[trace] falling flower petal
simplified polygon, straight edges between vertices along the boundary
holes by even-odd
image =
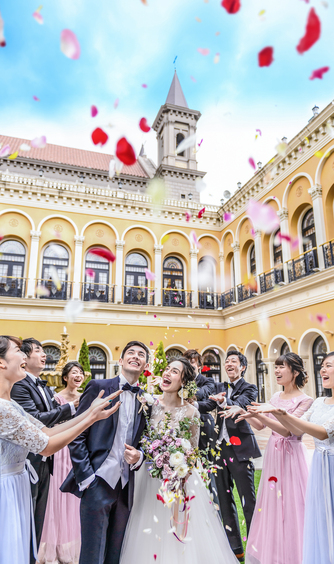
[[[271,65],[273,61],[273,47],[267,47],[263,49],[258,53],[258,61],[259,67],[266,67]]]
[[[276,477],[274,476],[270,476],[272,477],[269,477],[268,481],[272,481],[277,482],[278,481]]]
[[[108,135],[100,128],[98,127],[93,131],[91,136],[92,138],[92,140],[95,145],[100,144],[102,146],[106,143],[108,139]]]
[[[256,170],[256,165],[254,160],[251,156],[248,160],[249,163],[251,167],[255,170]]]
[[[161,243],[163,244],[168,241],[168,239],[171,237],[168,235],[166,235],[162,238]]]
[[[75,300],[73,299],[68,301],[64,309],[65,319],[69,322],[74,323],[79,316],[80,316],[84,309],[84,303],[79,300]]]
[[[147,119],[143,117],[143,118],[140,119],[139,126],[142,131],[146,133],[150,131],[151,129],[151,128],[147,123]]]
[[[305,34],[301,40],[296,48],[299,54],[302,54],[308,50],[317,42],[320,37],[321,33],[321,23],[314,9],[315,8],[311,8],[309,13],[307,22],[306,27]]]
[[[226,11],[230,14],[234,14],[238,12],[241,6],[240,0],[222,0],[221,5],[222,7],[226,9]]]
[[[198,81],[192,76],[190,76],[191,80],[196,83]]]
[[[149,183],[146,192],[147,195],[151,196],[152,200],[153,203],[158,206],[162,203],[166,196],[166,187],[164,181],[160,178],[153,178]]]
[[[23,151],[30,151],[31,149],[30,145],[29,145],[25,143],[23,143],[22,145],[21,143],[20,150]]]
[[[115,260],[115,256],[112,252],[107,249],[103,248],[97,248],[99,247],[95,248],[91,248],[89,252],[96,255],[106,259],[109,262],[114,262]]]
[[[154,560],[158,559],[157,558],[157,555],[156,554],[152,555],[154,556]]]
[[[210,49],[206,48],[198,48],[197,50],[201,55],[205,56],[209,55],[210,51]]]
[[[34,100],[39,102],[40,100],[37,96],[33,95],[33,98]]]
[[[95,271],[89,268],[87,268],[85,272],[86,275],[90,278],[95,278]]]
[[[177,154],[181,153],[186,149],[193,147],[196,145],[196,134],[194,134],[187,137],[180,143],[176,149],[175,154]]]
[[[10,160],[14,160],[16,159],[18,155],[18,151],[17,151],[12,154],[8,156],[9,161]]]
[[[219,36],[221,32],[220,33],[219,31],[214,34],[217,36]]]
[[[200,23],[201,23],[202,20],[198,17],[195,17],[195,20]]]
[[[266,233],[271,233],[279,227],[279,219],[275,210],[268,205],[257,202],[253,200],[250,200],[248,206],[248,214],[251,220],[255,230],[260,230]]]
[[[114,108],[116,109],[118,107],[119,103],[119,99],[117,98],[114,103]]]
[[[316,151],[314,154],[314,156],[318,157],[316,158],[320,158],[322,157],[324,153],[321,151]]]
[[[143,532],[146,534],[151,534],[152,533],[152,529],[150,528],[146,528],[148,529],[144,529]]]
[[[260,129],[256,129],[256,131],[261,137],[262,135],[262,133]]]
[[[154,515],[153,518],[154,522],[157,523],[160,521],[158,519],[157,516]]]
[[[130,166],[136,163],[136,156],[134,150],[132,146],[127,140],[125,137],[121,137],[123,138],[119,139],[116,145],[116,155],[119,160],[124,164]]]
[[[91,108],[91,116],[94,117],[98,114],[98,110],[96,106],[94,105],[92,105]]]
[[[64,29],[61,33],[61,45],[60,47],[63,54],[67,57],[71,59],[75,60],[79,59],[81,50],[80,49],[80,45],[76,36],[75,33],[68,29]]]
[[[214,58],[214,64],[218,64],[220,60],[220,54],[218,53],[217,52]]]
[[[6,45],[6,41],[4,35],[4,22],[2,18],[1,13],[0,14],[0,45],[1,47],[5,47]]]
[[[312,73],[309,79],[312,80],[317,79],[315,78],[321,79],[323,78],[323,74],[324,74],[330,70],[330,67],[326,66],[327,67],[322,67],[316,70],[312,71]]]
[[[5,145],[0,151],[0,158],[6,157],[7,156],[11,154],[11,149],[9,145]]]
[[[259,12],[258,16],[259,14],[260,17],[264,15],[266,11],[263,9]]]
[[[223,217],[224,221],[228,222],[229,221],[233,220],[234,218],[234,214],[229,212],[225,212],[227,213],[224,213]]]
[[[186,211],[185,212],[185,218],[187,222],[189,222],[192,216],[190,212]]]
[[[38,286],[37,286],[35,291],[37,296],[43,296],[47,297],[50,295],[50,291],[46,286],[40,285]]]
[[[239,437],[233,436],[231,437],[230,438],[230,443],[235,446],[237,446],[241,445],[241,441]]]
[[[150,342],[150,346],[153,346],[154,344],[151,340]]]
[[[42,15],[40,14],[38,10],[36,10],[32,15],[36,21],[38,23],[42,25],[43,23],[44,25],[44,20]]]
[[[204,216],[205,211],[205,207],[203,208],[198,212],[198,216],[196,217],[201,218],[202,218],[203,214]]]
[[[288,144],[285,142],[280,142],[275,148],[277,152],[280,156],[285,156],[287,152]]]
[[[145,89],[149,86],[148,85],[144,83],[143,85],[142,83],[142,88],[146,88]]]
[[[156,275],[149,270],[150,269],[145,268],[145,275],[147,280],[154,280],[156,279]]]
[[[190,236],[190,238],[193,244],[198,248],[202,247],[201,246],[198,240],[195,232],[193,231],[191,231]]]
[[[46,136],[42,136],[36,138],[31,141],[31,146],[34,148],[42,149],[45,148],[47,143]]]

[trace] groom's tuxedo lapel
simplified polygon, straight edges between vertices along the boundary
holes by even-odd
[[[135,404],[134,421],[132,439],[132,445],[135,441],[136,437],[143,415],[143,410],[139,413],[141,407],[141,403],[139,401],[136,396]],[[142,390],[141,390],[137,393],[142,396]]]
[[[117,428],[119,416],[119,410],[117,410],[111,417],[106,420],[104,420],[110,422],[111,426],[110,441],[110,448],[112,448]],[[108,395],[117,391],[120,387],[120,381],[119,377],[112,379],[112,384],[109,389],[107,394],[105,395]],[[117,396],[119,397],[114,398],[111,403],[110,408],[114,406],[117,402],[121,400],[121,397]]]

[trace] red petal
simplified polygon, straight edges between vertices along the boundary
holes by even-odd
[[[145,370],[144,373],[143,373],[145,377],[147,377],[151,376],[151,372],[147,370]]]
[[[157,558],[157,555],[155,553],[154,555],[154,560],[158,559]]]
[[[208,372],[210,369],[211,368],[207,366],[205,365],[204,365],[201,370],[201,372]]]
[[[106,249],[102,248],[91,248],[89,252],[96,255],[104,258],[109,262],[114,262],[115,260],[115,255],[110,251]]]
[[[139,123],[139,125],[140,129],[145,133],[150,131],[152,127],[148,126],[146,118],[142,117]]]
[[[93,131],[92,136],[92,140],[95,145],[99,144],[103,145],[107,142],[108,138],[108,136],[101,128],[97,128]]]
[[[233,436],[231,437],[230,438],[230,442],[232,445],[236,445],[237,446],[241,445],[241,441],[239,437]]]
[[[205,208],[202,208],[198,213],[198,218],[200,218],[204,215],[205,211]]]
[[[268,481],[272,481],[277,482],[278,481],[276,477],[275,476],[271,476],[268,480]]]
[[[299,54],[302,54],[313,46],[320,37],[321,31],[321,23],[313,7],[309,13],[307,22],[306,27],[305,34],[300,41],[296,48]]]
[[[116,147],[116,155],[119,160],[124,164],[130,166],[136,163],[136,156],[133,148],[130,143],[129,144],[125,137],[122,138],[118,140]]]
[[[222,0],[221,5],[222,7],[226,9],[226,11],[230,14],[234,14],[238,12],[241,6],[240,0]]]
[[[91,108],[91,116],[94,117],[98,114],[98,110],[96,106],[94,105],[92,105]]]
[[[164,505],[165,502],[163,498],[160,494],[156,494],[157,498],[157,500],[161,501]]]
[[[265,48],[259,52],[258,57],[259,66],[262,67],[271,65],[273,61],[273,47],[267,47]]]
[[[310,80],[314,80],[316,78],[322,79],[324,74],[330,70],[330,67],[326,66],[328,67],[322,67],[313,71],[310,77]]]

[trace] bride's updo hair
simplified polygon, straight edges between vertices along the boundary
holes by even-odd
[[[5,359],[6,354],[10,346],[10,341],[14,342],[19,348],[21,348],[22,342],[22,340],[16,337],[12,336],[7,336],[1,335],[0,338],[0,358]]]
[[[279,356],[275,361],[275,365],[287,365],[290,369],[294,376],[294,372],[298,373],[295,379],[295,385],[299,388],[304,387],[308,380],[307,373],[304,368],[303,361],[300,356],[293,352],[289,352]]]
[[[168,364],[169,366],[172,362],[176,361],[180,362],[183,366],[182,374],[181,375],[181,379],[183,387],[184,387],[190,382],[196,379],[196,375],[195,371],[193,367],[187,359],[183,357],[177,357],[179,358],[174,357],[169,360]]]

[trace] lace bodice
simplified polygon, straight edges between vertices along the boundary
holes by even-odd
[[[158,427],[159,423],[164,420],[164,416],[167,411],[171,413],[171,424],[176,427],[178,427],[180,421],[187,417],[193,420],[196,418],[200,419],[200,414],[196,408],[186,402],[184,406],[176,407],[170,409],[166,409],[158,400],[156,404],[153,405],[151,414],[150,423],[153,427]],[[198,446],[200,430],[199,423],[194,420],[194,424],[190,426],[191,437],[190,441],[193,448]]]
[[[334,404],[325,404],[325,397],[319,397],[314,401],[312,405],[304,415],[301,419],[316,424],[323,426],[327,432],[329,439],[321,440],[314,438],[315,447],[321,450],[325,448],[326,450],[330,450],[334,452]]]
[[[20,462],[24,462],[29,452],[36,454],[44,450],[48,443],[49,437],[44,433],[41,430],[45,425],[23,410],[24,409],[13,400],[9,401],[0,398],[0,474],[1,472],[1,466],[12,464]]]
[[[305,394],[289,399],[281,399],[281,392],[276,392],[270,400],[269,403],[276,407],[283,408],[290,414],[300,418],[309,409],[313,402],[313,398]],[[290,440],[301,440],[301,438],[292,434],[286,438]],[[273,436],[282,437],[278,432],[272,431]],[[268,414],[269,417],[276,420],[273,414]]]

